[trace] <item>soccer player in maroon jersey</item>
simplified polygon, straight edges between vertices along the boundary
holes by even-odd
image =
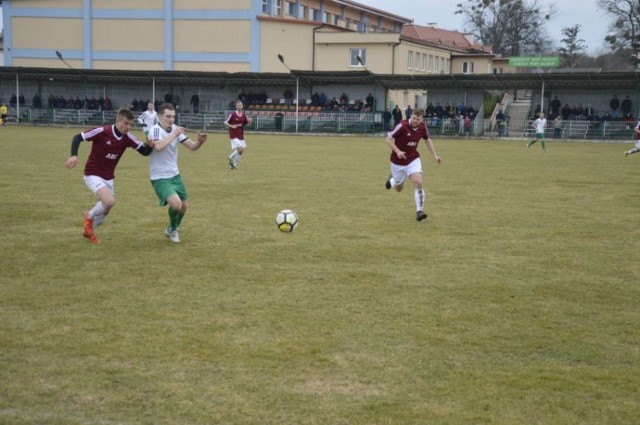
[[[627,151],[625,151],[624,155],[625,159],[628,155],[633,154],[640,152],[640,120],[636,125],[634,130],[635,146]]]
[[[117,111],[115,124],[99,127],[79,133],[73,137],[71,147],[71,155],[65,164],[66,168],[73,169],[78,163],[78,152],[81,141],[92,141],[92,147],[84,169],[84,180],[89,189],[96,195],[98,201],[92,209],[84,212],[84,227],[83,236],[96,245],[101,241],[96,237],[94,229],[103,223],[115,203],[114,188],[115,169],[126,148],[131,148],[146,156],[153,151],[152,142],[148,144],[140,142],[130,132],[133,126],[134,114],[128,109],[122,108]]]
[[[228,157],[231,170],[236,169],[243,153],[247,146],[244,137],[244,131],[243,126],[252,124],[252,119],[246,116],[246,113],[243,112],[243,102],[240,100],[236,100],[236,110],[230,113],[226,120],[225,119],[224,124],[229,130],[229,135],[232,151],[229,157]]]
[[[421,161],[417,147],[420,140],[424,139],[433,158],[438,164],[443,161],[437,154],[424,121],[424,109],[414,109],[410,118],[404,120],[388,133],[386,142],[392,151],[390,158],[391,174],[385,185],[386,189],[394,188],[398,192],[402,191],[405,180],[409,177],[414,187],[414,196],[417,222],[428,218],[424,211],[425,195],[423,187],[423,175]]]

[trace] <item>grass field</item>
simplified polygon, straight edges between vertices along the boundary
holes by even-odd
[[[95,246],[82,239],[82,212],[95,201],[82,180],[82,169],[65,170],[71,138],[79,129],[0,127],[2,181],[0,280],[0,424],[507,424],[635,424],[640,416],[640,225],[640,154],[623,159],[624,144],[549,143],[550,152],[542,153],[538,145],[526,150],[524,141],[434,140],[444,163],[437,167],[422,145],[429,220],[416,223],[412,189],[398,194],[383,189],[388,172],[388,149],[381,138],[247,135],[249,148],[237,171],[229,171],[226,159],[229,149],[226,134],[215,133],[199,152],[180,149],[180,165],[190,196],[190,209],[181,228],[181,245],[171,245],[162,234],[168,220],[149,185],[147,159],[128,150],[116,172],[117,203],[105,225],[97,230],[103,244]],[[278,233],[273,217],[283,207],[295,209],[302,221],[294,234]],[[79,155],[83,165],[91,145],[82,144]]]

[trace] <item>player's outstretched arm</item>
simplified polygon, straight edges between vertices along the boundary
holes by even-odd
[[[430,138],[429,137],[426,141],[427,147],[431,154],[434,160],[439,165],[442,161],[441,157],[438,156],[435,150],[434,144]]]
[[[82,135],[79,133],[74,136],[72,140],[71,147],[71,154],[65,164],[65,168],[71,169],[77,166],[78,160],[78,153],[80,144],[83,139]]]
[[[197,138],[197,142],[190,139],[185,140],[182,145],[184,145],[191,150],[194,151],[200,148],[207,140],[207,135],[206,133],[198,132]]]

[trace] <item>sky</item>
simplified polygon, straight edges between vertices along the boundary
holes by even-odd
[[[596,7],[597,0],[564,0],[560,1],[546,0],[539,0],[546,7],[555,2],[556,16],[547,25],[549,37],[559,46],[563,37],[561,32],[562,28],[569,27],[580,24],[579,38],[583,40],[589,54],[594,55],[606,50],[606,46],[603,41],[606,34],[606,29],[610,20],[601,10]],[[408,18],[413,19],[415,24],[427,26],[427,24],[434,23],[437,28],[464,32],[463,17],[454,13],[457,8],[456,4],[467,0],[356,0],[357,2]]]

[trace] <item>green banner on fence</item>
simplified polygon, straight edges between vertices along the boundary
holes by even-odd
[[[560,57],[511,57],[508,64],[512,67],[560,67]]]

